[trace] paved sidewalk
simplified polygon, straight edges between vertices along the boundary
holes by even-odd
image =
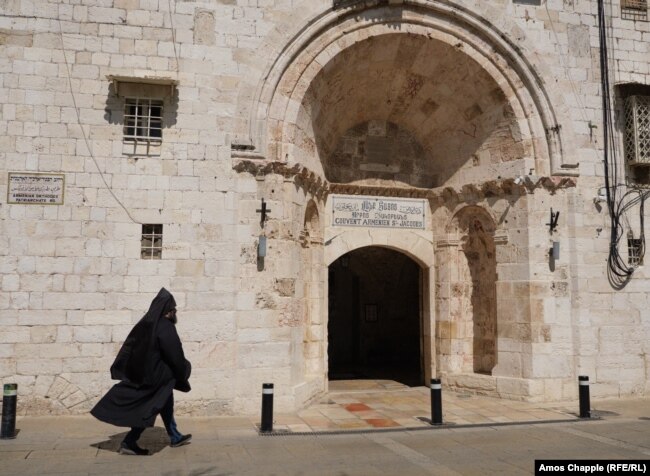
[[[311,432],[372,429],[377,428],[407,428],[428,427],[431,416],[430,390],[426,387],[409,387],[397,382],[388,380],[350,380],[330,382],[330,391],[328,395],[295,415],[275,415],[274,429],[293,432]],[[572,409],[568,407],[555,405],[544,408],[538,405],[522,402],[475,395],[465,392],[443,391],[443,423],[461,425],[565,420],[577,418],[578,408]]]
[[[159,426],[146,430],[140,443],[153,453],[148,457],[124,456],[117,454],[119,443],[126,433],[123,429],[104,424],[89,416],[63,417],[19,417],[17,427],[20,431],[15,440],[0,440],[0,475],[33,475],[52,474],[75,475],[123,474],[152,475],[223,475],[227,474],[276,475],[322,474],[329,475],[484,474],[494,472],[501,474],[530,474],[532,459],[539,457],[650,458],[650,398],[631,400],[592,400],[592,410],[603,419],[587,421],[576,418],[577,402],[566,405],[539,405],[443,391],[444,427],[431,427],[416,417],[429,417],[428,388],[401,388],[393,383],[377,381],[371,387],[333,389],[324,401],[294,415],[275,415],[275,435],[261,437],[256,430],[260,417],[178,417],[181,430],[195,435],[192,444],[179,448],[171,448],[163,428]],[[328,429],[332,434],[318,433]]]

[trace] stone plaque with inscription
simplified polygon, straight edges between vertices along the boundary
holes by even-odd
[[[426,199],[408,199],[384,197],[346,196],[336,195],[333,197],[332,212],[332,226],[370,227],[404,229],[425,229],[426,205]]]
[[[63,205],[64,201],[65,178],[64,174],[37,173],[19,172],[9,172],[8,177],[8,181],[7,204]]]

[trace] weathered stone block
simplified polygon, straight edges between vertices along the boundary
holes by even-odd
[[[238,352],[238,366],[241,368],[278,368],[290,366],[290,344],[287,342],[277,342],[273,343],[239,344]]]
[[[100,343],[111,342],[111,328],[107,326],[75,326],[73,330],[75,341],[82,343]]]

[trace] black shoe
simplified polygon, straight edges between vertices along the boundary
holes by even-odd
[[[118,453],[124,455],[149,455],[149,450],[139,447],[136,442],[131,444],[124,441],[121,443]]]
[[[190,443],[192,436],[192,434],[185,434],[187,435],[183,435],[176,441],[171,443],[171,447],[177,447],[185,445]]]

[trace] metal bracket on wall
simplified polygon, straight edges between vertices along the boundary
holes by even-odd
[[[551,234],[555,231],[558,225],[558,221],[560,212],[559,211],[555,212],[554,213],[552,208],[551,207],[550,216],[550,221],[545,225],[549,225],[549,230]]]

